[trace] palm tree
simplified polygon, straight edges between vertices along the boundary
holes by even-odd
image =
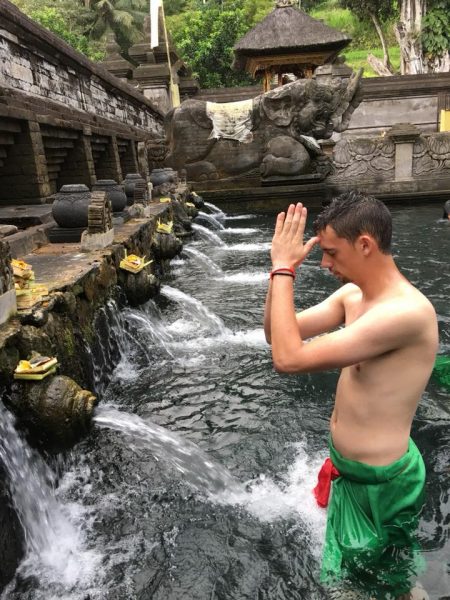
[[[106,34],[111,31],[115,33],[117,41],[123,50],[127,50],[132,43],[142,34],[142,27],[144,15],[148,7],[148,0],[80,0],[83,3],[84,9],[82,14],[85,25],[85,31],[87,35],[93,39],[100,40],[106,38]]]

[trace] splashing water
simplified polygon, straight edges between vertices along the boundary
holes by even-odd
[[[192,228],[205,240],[206,240],[215,246],[226,246],[225,241],[221,240],[219,236],[205,227],[199,224],[193,223]]]
[[[243,272],[241,273],[236,273],[227,275],[222,278],[224,282],[237,283],[248,284],[263,283],[267,283],[268,277],[267,273],[263,272],[255,273]]]
[[[214,215],[216,219],[222,219],[228,218],[228,215],[218,207],[212,203],[211,202],[207,202],[205,201],[204,203],[205,207],[209,208]]]
[[[136,415],[123,412],[106,406],[96,408],[94,421],[98,426],[115,430],[124,434],[136,448],[143,447],[149,448],[155,457],[169,465],[182,474],[184,481],[201,493],[217,494],[225,490],[238,496],[241,492],[241,486],[224,467],[214,461],[204,452],[194,444],[178,435],[160,426],[142,419]]]
[[[215,216],[206,213],[202,211],[199,211],[198,215],[197,219],[198,218],[205,221],[211,225],[212,225],[214,229],[220,230],[224,230],[224,226],[219,222]]]
[[[194,259],[196,263],[200,265],[204,270],[211,274],[219,276],[223,274],[222,270],[212,259],[202,252],[194,248],[184,247],[183,249],[183,253],[190,257]]]
[[[316,553],[320,557],[321,547],[319,540],[323,538],[326,516],[326,512],[317,507],[312,491],[323,457],[317,457],[312,461],[307,455],[303,442],[296,443],[297,458],[281,482],[277,483],[262,475],[244,485],[240,483],[221,465],[215,462],[197,446],[179,435],[153,423],[145,421],[136,415],[127,413],[108,406],[99,406],[93,420],[100,427],[116,430],[126,436],[134,449],[148,448],[154,456],[180,473],[187,484],[202,494],[206,493],[210,501],[219,504],[240,506],[262,521],[272,522],[280,518],[300,517],[302,526],[306,526],[315,543]]]
[[[30,448],[25,440],[21,438],[15,428],[13,418],[0,401],[0,457],[7,471],[12,500],[25,535],[25,557],[18,569],[16,576],[3,592],[1,599],[7,600],[13,592],[18,575],[22,577],[33,575],[45,583],[57,586],[62,585],[66,590],[83,584],[92,579],[101,558],[100,554],[86,549],[82,529],[74,526],[70,519],[80,519],[80,507],[59,504],[54,493],[55,475],[42,459],[39,454]]]
[[[234,252],[258,252],[269,251],[271,247],[271,244],[266,242],[259,243],[243,243],[228,245],[223,250]]]
[[[260,232],[259,231],[259,230],[255,228],[224,228],[222,232],[226,234],[237,235],[248,235],[252,234]]]
[[[321,555],[326,523],[326,511],[318,507],[312,491],[317,482],[317,474],[325,457],[321,455],[311,459],[307,454],[305,441],[294,444],[297,453],[294,462],[280,481],[276,482],[262,474],[257,478],[247,483],[246,487],[237,491],[233,489],[227,489],[214,496],[214,500],[220,504],[240,505],[261,521],[273,522],[281,518],[300,517],[299,525],[312,543],[312,549],[317,560]]]
[[[189,312],[190,317],[196,318],[199,322],[200,327],[209,331],[213,330],[220,334],[230,333],[220,318],[205,307],[203,303],[177,289],[170,286],[164,285],[161,289],[161,293],[168,298],[180,304],[181,308]]]

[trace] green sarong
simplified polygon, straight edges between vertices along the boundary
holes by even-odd
[[[387,600],[409,592],[411,588],[411,579],[424,567],[416,534],[419,515],[423,505],[425,476],[425,467],[420,452],[411,438],[407,452],[398,460],[386,466],[372,466],[344,458],[334,447],[330,438],[330,459],[341,475],[332,484],[332,494],[327,516],[327,525],[321,572],[321,579],[325,584],[334,585],[340,582],[347,582],[349,586],[365,592],[378,600]]]

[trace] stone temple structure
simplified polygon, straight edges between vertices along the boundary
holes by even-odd
[[[274,75],[278,75],[278,85],[282,85],[282,78],[284,73],[291,73],[297,78],[311,77],[318,66],[330,63],[337,57],[338,53],[350,43],[351,38],[345,34],[330,27],[294,7],[292,0],[278,0],[275,9],[238,41],[234,46],[235,58],[233,65],[235,69],[244,70],[254,77],[263,77],[263,90],[268,92]]]

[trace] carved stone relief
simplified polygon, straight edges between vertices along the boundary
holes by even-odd
[[[413,150],[413,175],[419,177],[432,174],[438,174],[450,176],[450,133],[445,132],[441,133],[436,133],[427,135],[423,135],[415,142]]]
[[[338,180],[359,177],[366,179],[377,179],[390,180],[394,179],[395,155],[395,145],[393,141],[387,137],[380,138],[343,138],[336,144],[333,154],[333,173],[330,178]]]

